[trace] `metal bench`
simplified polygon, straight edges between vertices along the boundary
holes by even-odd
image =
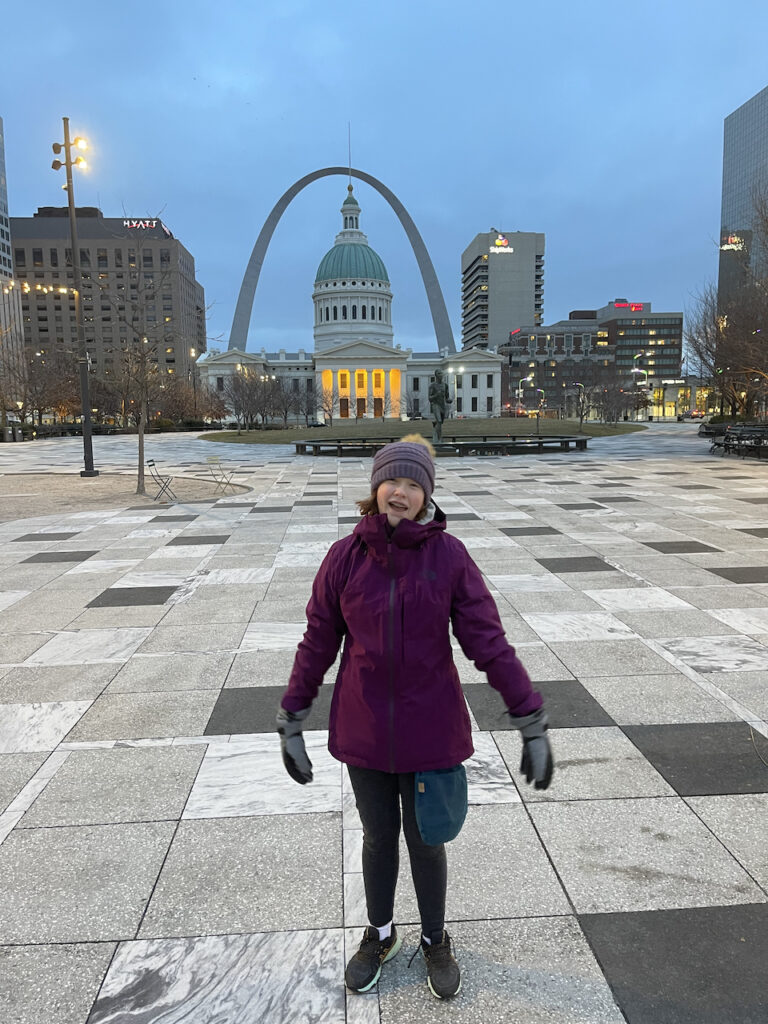
[[[169,500],[178,500],[170,485],[173,479],[170,475],[166,476],[161,474],[156,465],[155,460],[151,459],[146,461],[146,465],[149,471],[153,481],[158,487],[158,492],[153,497],[153,501],[159,501],[165,494]]]

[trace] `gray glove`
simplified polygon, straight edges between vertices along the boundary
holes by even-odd
[[[282,756],[285,768],[290,776],[298,783],[303,785],[313,780],[312,764],[308,757],[302,733],[302,723],[307,717],[310,711],[310,707],[296,712],[292,712],[280,707],[277,714],[277,730],[280,736]]]
[[[515,728],[519,729],[523,740],[523,749],[520,770],[525,776],[528,784],[535,780],[535,790],[546,790],[549,786],[553,775],[554,767],[552,753],[547,735],[548,723],[547,715],[542,707],[527,716],[510,716]]]

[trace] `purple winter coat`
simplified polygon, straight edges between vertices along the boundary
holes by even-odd
[[[472,756],[471,727],[451,649],[450,625],[465,654],[499,691],[506,707],[516,715],[527,715],[543,704],[513,648],[507,643],[495,603],[477,568],[461,541],[445,532],[445,515],[438,510],[435,519],[425,524],[402,519],[393,532],[388,530],[386,514],[362,517],[353,534],[333,544],[318,571],[307,611],[308,626],[298,648],[282,707],[293,712],[310,706],[343,641],[344,648],[333,694],[330,716],[329,750],[336,759],[355,766],[396,773],[450,767]]]

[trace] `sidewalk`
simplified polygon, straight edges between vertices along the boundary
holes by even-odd
[[[536,457],[439,460],[435,498],[489,580],[508,634],[548,704],[557,769],[551,790],[539,793],[519,782],[519,737],[506,729],[501,701],[457,649],[456,657],[476,733],[467,824],[449,850],[448,924],[465,979],[458,999],[442,1004],[428,994],[421,958],[406,966],[418,943],[416,904],[403,850],[397,918],[405,946],[367,997],[345,994],[342,969],[366,922],[360,866],[361,831],[345,775],[325,749],[332,672],[311,715],[308,743],[317,781],[300,788],[284,774],[274,731],[274,713],[288,677],[313,576],[328,546],[355,525],[354,500],[367,493],[370,462],[244,453],[238,479],[251,493],[166,507],[114,507],[0,523],[0,1021],[7,1024],[134,1024],[139,1021],[245,1024],[428,1024],[433,1021],[544,1024],[765,1024],[768,1013],[765,977],[768,949],[768,747],[768,466],[707,456],[704,442],[682,457],[656,448],[651,433],[591,442],[589,452]],[[31,469],[40,470],[45,451],[37,444]]]

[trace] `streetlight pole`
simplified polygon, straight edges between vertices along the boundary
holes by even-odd
[[[585,389],[583,383],[579,382],[572,382],[572,385],[582,390],[577,393],[579,397],[578,407],[580,422],[580,428],[583,424],[583,420],[585,412],[584,404],[585,396]]]
[[[69,215],[78,348],[78,359],[81,399],[84,460],[84,468],[79,475],[83,477],[99,476],[98,470],[94,469],[92,442],[92,430],[88,370],[88,358],[86,344],[82,303],[82,278],[72,171],[73,166],[86,167],[85,160],[80,156],[72,159],[72,148],[84,149],[87,145],[83,138],[70,139],[69,118],[63,117],[64,144],[54,143],[52,148],[55,154],[64,153],[64,160],[53,160],[52,166],[55,171],[65,167]]]
[[[537,437],[540,433],[540,417],[542,405],[544,401],[545,397],[545,390],[536,387],[535,391],[543,396],[539,401],[537,408],[536,418],[537,430],[536,428]]]

